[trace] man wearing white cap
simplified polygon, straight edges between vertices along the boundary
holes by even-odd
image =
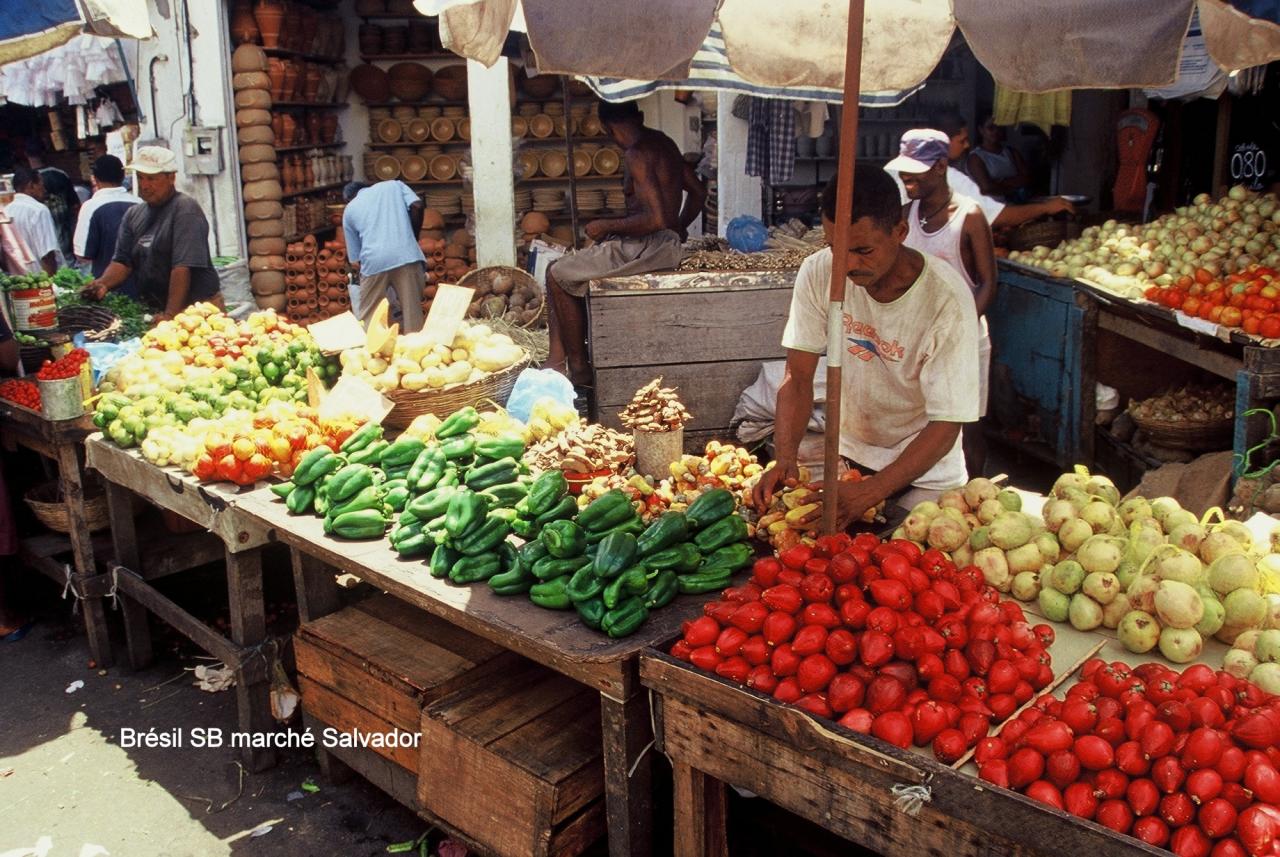
[[[903,210],[909,230],[904,245],[946,261],[962,276],[973,294],[979,319],[979,417],[986,415],[991,345],[985,315],[995,295],[998,277],[991,229],[977,201],[953,190],[949,185],[948,174],[950,140],[943,131],[916,128],[905,133],[900,141],[900,155],[885,166],[886,170],[899,177],[910,201]],[[970,422],[963,431],[966,460],[970,476],[980,476],[985,465],[986,451],[979,424]]]
[[[126,169],[134,172],[137,178],[137,192],[145,204],[135,206],[127,212],[121,223],[113,259],[107,269],[85,289],[85,295],[99,301],[111,289],[121,284],[132,274],[141,298],[158,309],[158,319],[171,318],[191,304],[204,301],[223,307],[219,278],[213,267],[208,245],[209,225],[202,210],[193,198],[176,190],[177,159],[171,150],[157,146],[142,146],[135,151],[133,159]]]

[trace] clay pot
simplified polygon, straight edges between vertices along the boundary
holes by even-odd
[[[269,92],[273,101],[283,100],[282,96],[283,92],[285,76],[285,65],[283,60],[271,56],[268,60],[268,73],[270,80]]]
[[[360,53],[364,55],[376,55],[382,52],[383,32],[380,26],[372,24],[361,24],[358,31],[358,40]]]
[[[260,39],[260,33],[249,0],[237,0],[231,12],[230,31],[234,45],[258,43]]]
[[[299,70],[298,65],[294,62],[290,60],[283,60],[284,72],[280,96],[280,101],[290,101],[295,99],[295,93],[298,84]]]
[[[331,143],[336,141],[338,122],[337,115],[331,112],[327,112],[322,117],[320,136],[322,143]]]
[[[293,114],[286,112],[274,114],[282,117],[281,122],[281,139],[283,147],[291,146],[295,144],[297,136],[297,122]]]
[[[317,41],[317,36],[320,20],[319,16],[309,9],[292,16],[294,22],[301,23],[298,28],[299,36],[299,50],[308,53],[318,54],[322,53]]]
[[[284,118],[286,114],[282,112],[275,112],[273,115],[271,125],[275,140],[275,145],[280,146],[286,145],[284,135]]]
[[[321,129],[323,118],[318,111],[308,111],[306,117],[305,122],[308,142],[312,144],[321,142],[322,136]]]
[[[310,63],[306,65],[305,80],[303,85],[304,99],[305,101],[314,103],[317,99],[319,89],[323,76],[323,71],[319,65]]]
[[[282,23],[285,16],[285,8],[283,3],[278,0],[258,0],[253,10],[253,16],[260,34],[262,46],[270,48],[279,47]]]

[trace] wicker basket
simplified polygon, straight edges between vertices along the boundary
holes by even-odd
[[[71,527],[67,506],[60,494],[58,482],[45,482],[29,490],[23,498],[39,521],[51,530],[62,533],[70,533]],[[99,492],[92,494],[86,494],[83,505],[86,525],[90,532],[100,530],[108,526],[108,508],[105,494]]]
[[[122,323],[118,316],[104,308],[91,306],[74,306],[58,310],[59,331],[70,335],[79,332],[83,332],[87,340],[94,342],[116,342],[122,329]]]
[[[1234,428],[1234,419],[1229,418],[1207,422],[1167,421],[1142,418],[1130,413],[1138,427],[1144,431],[1150,441],[1155,445],[1196,452],[1216,451],[1231,448]]]
[[[500,274],[508,276],[522,284],[531,284],[537,287],[537,282],[529,273],[521,269],[508,266],[488,266],[470,271],[457,282],[460,287],[477,288],[483,284],[487,284],[492,277]],[[538,288],[542,298],[537,315],[528,322],[518,326],[528,329],[537,329],[546,327],[548,310],[545,292]],[[483,315],[482,310],[468,310],[468,318],[487,320],[491,317]]]
[[[383,425],[395,428],[407,428],[416,417],[426,414],[434,414],[442,419],[463,407],[488,400],[504,405],[514,386],[518,376],[530,363],[528,355],[519,362],[508,368],[489,375],[472,384],[468,384],[429,391],[410,391],[398,389],[383,394],[396,404],[383,421]]]
[[[1079,222],[1072,220],[1062,220],[1050,219],[1027,224],[1014,230],[1009,234],[1008,243],[1010,249],[1020,251],[1043,245],[1053,247],[1065,240],[1073,239],[1081,235],[1083,228]]]

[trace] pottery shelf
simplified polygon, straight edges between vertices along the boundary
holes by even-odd
[[[455,54],[447,52],[409,53],[399,53],[361,54],[360,57],[363,62],[372,63],[379,61],[404,61],[427,60],[451,60],[460,62],[464,59]]]
[[[421,141],[415,141],[404,139],[398,142],[370,142],[365,144],[367,148],[380,149],[388,149],[422,147],[429,146],[470,146],[470,141],[455,139],[444,141],[435,140],[430,137]]]
[[[530,135],[519,138],[521,147],[535,145],[553,145],[562,151],[565,143],[565,137],[553,135],[541,138]],[[612,143],[606,134],[594,136],[582,136],[576,135],[570,138],[574,144],[597,144],[606,145]]]
[[[539,176],[519,179],[515,184],[532,183],[568,183],[570,179],[567,174],[559,177]],[[623,176],[619,174],[608,175],[590,174],[583,176],[578,176],[575,180],[579,182],[588,181],[612,181],[621,186],[623,181]]]
[[[311,187],[299,190],[290,191],[282,194],[282,199],[287,199],[300,196],[312,195],[331,190],[341,188],[347,183],[343,182],[332,182],[325,184]]]
[[[403,14],[392,12],[373,12],[375,13],[361,14],[357,16],[363,20],[389,20],[412,21],[420,21],[424,19],[431,21],[436,20],[436,16],[432,16],[416,14]]]
[[[467,100],[449,100],[430,98],[430,99],[411,101],[366,101],[365,106],[371,108],[420,107],[470,106]]]
[[[280,108],[296,108],[339,110],[348,108],[348,103],[328,103],[297,101],[274,101],[272,105],[271,109]]]
[[[314,144],[308,144],[283,147],[276,147],[276,152],[290,152],[317,149],[339,148],[345,146],[346,142],[332,142],[334,143]]]
[[[337,65],[343,63],[343,58],[324,56],[278,47],[263,47],[263,52],[268,56],[298,59],[322,64]]]

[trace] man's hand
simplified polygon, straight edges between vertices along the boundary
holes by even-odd
[[[864,513],[885,499],[873,480],[866,479],[857,482],[845,481],[839,482],[837,488],[837,531],[844,531],[854,522],[861,519]],[[816,509],[814,515],[820,522],[822,511]]]
[[[594,220],[587,223],[584,228],[584,232],[586,236],[594,241],[598,241],[608,233],[607,224],[601,220]]]
[[[1053,197],[1045,202],[1047,214],[1052,215],[1064,212],[1075,214],[1076,210],[1074,204],[1062,197]]]
[[[798,468],[794,462],[789,464],[780,465],[776,462],[763,472],[752,492],[753,504],[760,511],[765,511],[769,506],[775,492],[780,485],[787,487],[793,487],[798,484],[799,476]]]
[[[82,289],[81,296],[86,299],[97,301],[103,300],[108,290],[107,286],[96,279]]]

